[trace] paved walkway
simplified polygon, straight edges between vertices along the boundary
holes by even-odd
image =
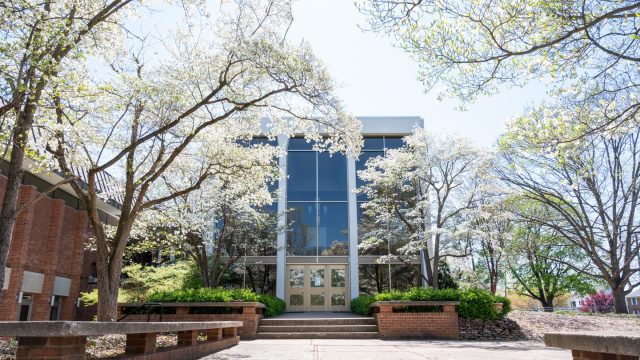
[[[350,359],[363,360],[420,360],[452,359],[456,360],[489,359],[509,360],[514,359],[571,360],[571,352],[567,350],[548,348],[539,342],[480,342],[458,341],[392,341],[370,340],[256,340],[250,341],[242,340],[239,345],[206,357],[200,360],[230,360],[245,359],[278,360],[346,360]]]

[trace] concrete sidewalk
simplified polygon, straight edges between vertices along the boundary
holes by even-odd
[[[363,360],[373,360],[454,359],[466,360],[475,359],[493,359],[508,360],[513,359],[568,360],[572,359],[570,350],[547,348],[540,342],[523,341],[519,342],[487,342],[423,340],[413,341],[350,340],[256,340],[250,341],[242,340],[239,345],[234,347],[203,358],[207,360],[257,359],[268,360],[342,360],[350,359]]]

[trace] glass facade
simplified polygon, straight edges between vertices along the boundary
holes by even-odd
[[[297,256],[311,256],[348,255],[348,212],[347,163],[345,155],[314,151],[312,144],[301,138],[291,138],[289,142],[287,158],[287,254]]]

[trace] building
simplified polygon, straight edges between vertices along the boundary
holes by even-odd
[[[639,314],[640,314],[640,287],[638,287],[631,292],[627,295],[626,296],[627,309],[628,313]]]
[[[86,241],[90,233],[88,219],[72,189],[68,185],[60,187],[45,197],[41,194],[63,179],[55,173],[37,174],[25,171],[18,199],[19,204],[25,204],[39,197],[43,197],[33,204],[24,208],[18,216],[13,232],[9,250],[2,297],[0,303],[0,321],[12,321],[75,320],[78,306],[78,297],[80,289],[85,285],[81,277],[83,266]],[[101,202],[99,206],[99,212],[103,221],[111,223],[116,221],[119,211],[115,202]],[[0,174],[0,199],[5,191],[6,177]],[[0,164],[0,172],[6,173],[7,163]]]
[[[275,256],[247,256],[247,264],[258,264],[275,267],[275,295],[285,300],[287,304],[287,311],[348,311],[351,298],[357,297],[362,289],[377,287],[377,292],[383,289],[419,286],[420,263],[409,269],[403,264],[378,264],[376,260],[387,252],[376,254],[364,254],[358,251],[359,230],[363,220],[360,204],[366,199],[355,191],[360,183],[356,175],[369,158],[381,155],[388,149],[398,148],[403,145],[403,137],[411,134],[414,127],[423,127],[423,119],[419,117],[361,117],[364,145],[359,159],[349,158],[342,154],[332,154],[314,151],[313,146],[301,137],[278,136],[277,145],[286,150],[287,156],[279,159],[279,165],[286,176],[278,181],[279,195],[276,209],[281,216]]]

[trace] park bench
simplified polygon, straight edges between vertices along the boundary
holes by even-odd
[[[188,359],[197,358],[222,349],[238,344],[237,328],[243,325],[239,321],[199,322],[100,322],[54,321],[15,322],[0,322],[0,337],[18,337],[17,359],[85,359],[86,336],[100,336],[114,334],[126,334],[126,342],[124,358],[141,360]],[[156,348],[156,338],[159,333],[177,333],[178,338],[177,346],[159,349]],[[206,341],[198,341],[200,334],[206,336]]]
[[[579,331],[577,332],[563,332],[545,333],[544,338],[545,346],[570,349],[574,360],[603,360],[607,359],[620,360],[638,360],[640,357],[640,333],[618,332],[586,331]]]

